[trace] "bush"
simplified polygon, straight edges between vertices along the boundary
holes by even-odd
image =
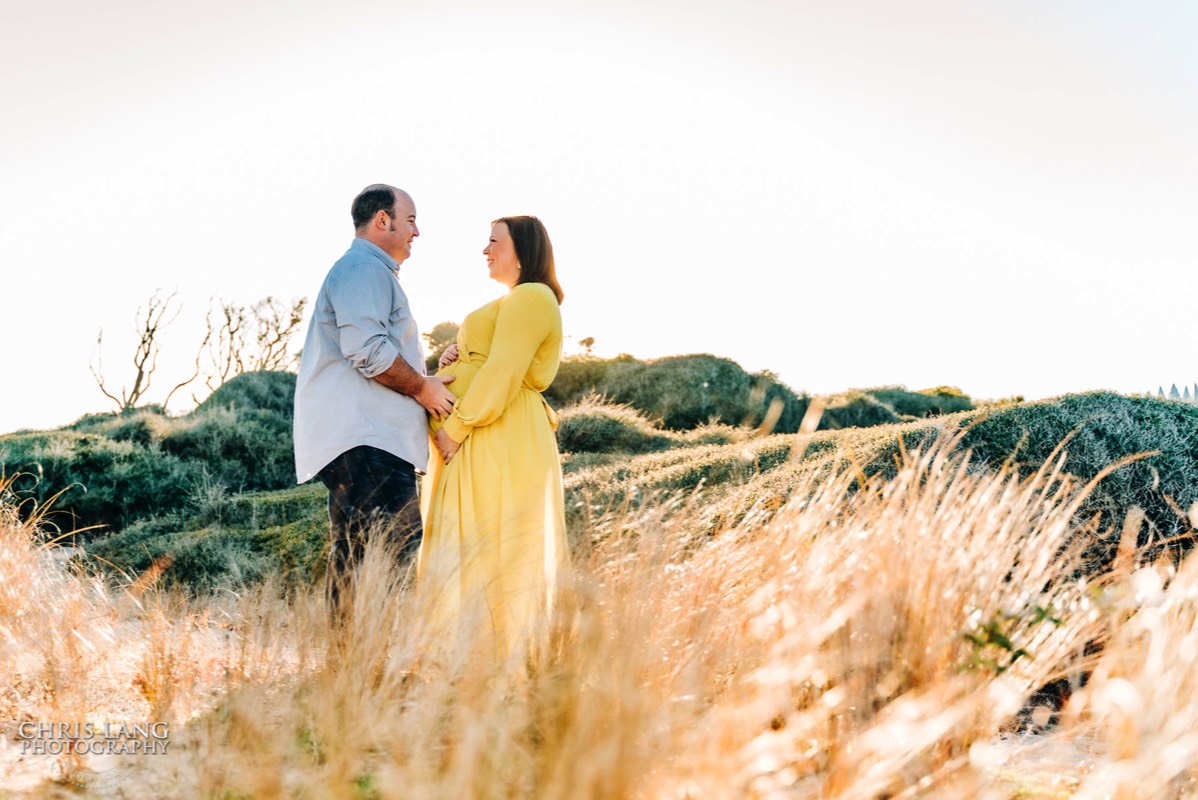
[[[1188,510],[1198,498],[1198,405],[1098,392],[963,412],[937,419],[861,428],[822,431],[811,436],[799,460],[793,436],[776,435],[728,445],[676,450],[581,468],[566,477],[567,509],[576,523],[587,509],[603,508],[663,491],[689,494],[701,487],[715,528],[735,522],[751,509],[777,509],[804,475],[813,470],[859,468],[863,475],[893,474],[901,450],[926,446],[947,432],[964,431],[958,446],[972,451],[971,466],[975,469],[994,468],[1012,458],[1027,472],[1037,470],[1067,436],[1065,471],[1087,482],[1104,468],[1125,457],[1152,451],[1158,453],[1116,470],[1097,485],[1080,512],[1085,517],[1097,515],[1098,529],[1117,533],[1130,508],[1141,507],[1149,524],[1140,531],[1139,544],[1143,546],[1181,535],[1172,546],[1187,550],[1193,544],[1190,525],[1175,509]],[[1089,553],[1097,565],[1109,561],[1117,542],[1110,538],[1095,541]],[[839,453],[849,460],[839,464],[834,460]]]
[[[1141,531],[1141,545],[1188,530],[1169,503],[1187,510],[1198,498],[1198,407],[1178,402],[1093,393],[1013,406],[962,412],[936,420],[818,432],[807,438],[800,458],[797,436],[779,434],[747,439],[745,430],[716,426],[685,434],[656,430],[636,411],[592,400],[564,412],[560,437],[590,437],[601,450],[567,455],[566,504],[572,536],[580,536],[598,511],[626,503],[639,503],[663,492],[689,495],[695,505],[686,509],[712,533],[739,522],[748,514],[769,515],[783,505],[808,474],[860,468],[863,475],[893,474],[900,449],[926,446],[939,437],[964,429],[958,446],[972,450],[972,469],[993,469],[1012,456],[1029,471],[1038,468],[1066,436],[1075,433],[1066,446],[1066,470],[1085,481],[1123,456],[1154,450],[1160,454],[1118,469],[1098,485],[1081,514],[1098,515],[1101,525],[1117,530],[1130,507],[1141,506],[1152,526]],[[171,518],[136,523],[120,533],[87,546],[88,550],[136,574],[147,569],[156,557],[169,552],[177,559],[166,580],[199,588],[282,571],[301,580],[314,580],[322,571],[327,525],[324,487],[309,485],[284,490],[230,496],[215,517]],[[1090,552],[1100,565],[1110,558],[1113,541],[1096,540]],[[732,437],[729,443],[701,444],[703,436]],[[601,425],[614,420],[612,433],[600,435]],[[667,449],[635,451],[669,442]]]
[[[705,354],[664,358],[646,362],[627,362],[610,366],[602,392],[619,403],[630,405],[661,421],[664,427],[674,430],[688,430],[713,421],[735,426],[760,424],[775,399],[780,405],[780,415],[772,430],[780,432],[797,431],[810,399],[797,395],[768,372],[751,375],[729,360]]]
[[[203,464],[209,476],[236,491],[246,491],[283,488],[294,481],[294,458],[291,420],[274,411],[252,407],[244,409],[236,405],[211,407],[207,405],[178,423],[161,442],[162,450],[183,459]]]
[[[725,444],[743,441],[754,432],[745,428],[728,425],[718,422],[710,422],[683,433],[684,440],[687,444],[694,445]]]
[[[222,385],[205,400],[191,415],[203,414],[217,408],[234,408],[240,411],[256,411],[278,416],[289,421],[292,419],[296,378],[295,374],[282,371],[245,372]]]
[[[425,364],[428,374],[432,374],[437,371],[439,359],[444,352],[450,345],[455,343],[459,332],[459,324],[452,322],[442,322],[434,326],[432,330],[422,335],[426,342],[427,355]]]
[[[963,442],[973,451],[975,461],[994,464],[1012,455],[1029,470],[1044,462],[1067,436],[1065,470],[1088,481],[1106,466],[1129,456],[1157,451],[1152,455],[1114,471],[1099,484],[1086,511],[1102,514],[1102,526],[1118,526],[1130,507],[1142,507],[1157,536],[1173,536],[1190,530],[1190,524],[1173,509],[1188,510],[1198,499],[1198,406],[1181,402],[1124,396],[1108,392],[1091,392],[996,409],[971,415],[973,423]],[[1154,533],[1145,529],[1140,537],[1142,546]],[[1101,547],[1109,549],[1116,543],[1106,542]]]
[[[21,473],[12,486],[19,494],[44,504],[61,492],[51,519],[63,532],[95,526],[118,528],[140,517],[147,516],[166,508],[177,508],[185,505],[203,466],[133,441],[112,439],[98,434],[61,430],[37,434],[11,435],[0,440],[0,467],[8,474]]]
[[[580,402],[587,396],[593,394],[604,394],[608,370],[614,365],[620,364],[635,363],[635,359],[627,355],[621,355],[613,359],[608,360],[585,356],[567,357],[561,361],[558,372],[552,383],[543,394],[555,408],[561,408]]]
[[[57,524],[63,530],[101,525],[108,530],[123,528],[136,520],[194,509],[232,491],[278,489],[294,484],[291,418],[295,377],[288,372],[245,373],[222,386],[196,410],[181,418],[166,417],[160,407],[150,406],[123,413],[87,415],[63,430],[0,435],[0,467],[6,474],[23,473],[12,488],[42,504],[59,492]]]
[[[867,389],[857,389],[830,396],[819,426],[820,430],[832,430],[851,427],[865,427],[892,424],[975,409],[972,400],[954,387],[943,387],[915,392],[910,391],[899,385]]]
[[[864,390],[878,400],[890,406],[901,416],[911,418],[923,418],[973,410],[975,406],[971,399],[955,387],[944,386],[912,392],[901,386],[891,386]]]
[[[660,451],[681,444],[681,436],[657,430],[645,416],[631,407],[606,403],[596,396],[591,396],[561,412],[557,436],[559,447],[563,452],[618,453],[637,454]]]
[[[149,406],[120,413],[97,415],[89,415],[74,423],[69,429],[84,432],[94,433],[118,441],[126,441],[145,446],[151,446],[159,442],[170,429],[171,420],[166,417],[160,406]]]
[[[86,558],[107,571],[120,570],[130,581],[148,572],[155,563],[164,568],[161,579],[164,584],[202,592],[223,588],[236,588],[254,583],[269,575],[280,575],[292,581],[311,582],[323,575],[325,548],[328,539],[327,494],[321,486],[307,485],[276,492],[241,495],[230,498],[219,518],[170,516],[138,521],[118,533],[85,544]]]
[[[818,427],[819,430],[836,430],[844,428],[867,427],[900,423],[905,420],[892,406],[880,400],[873,395],[861,390],[854,390],[829,397]]]
[[[750,375],[733,361],[705,354],[641,361],[625,354],[609,360],[585,356],[564,359],[553,383],[543,394],[557,409],[581,402],[586,396],[597,394],[642,412],[671,430],[684,431],[712,422],[729,426],[760,425],[775,399],[780,405],[780,415],[772,429],[779,432],[796,432],[807,407],[808,398],[796,394],[768,371]]]
[[[155,565],[162,570],[160,580],[164,585],[182,587],[198,593],[210,592],[219,589],[237,589],[260,581],[269,574],[278,572],[278,565],[267,555],[254,546],[254,537],[239,531],[216,528],[193,531],[168,531],[166,536],[159,532],[162,525],[143,523],[134,525],[119,534],[87,545],[86,554],[108,569],[118,569],[131,581],[150,572]]]

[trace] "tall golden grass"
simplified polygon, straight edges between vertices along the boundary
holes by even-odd
[[[247,596],[217,596],[201,603],[156,594],[142,582],[118,591],[53,559],[35,529],[6,507],[0,527],[0,718],[17,721],[164,720],[171,724],[171,752],[98,763],[95,757],[15,758],[11,725],[0,773],[5,786],[35,795],[72,782],[99,796],[413,798],[623,798],[1186,797],[1198,759],[1197,566],[1140,565],[1134,548],[1137,520],[1130,519],[1120,560],[1102,575],[1078,560],[1096,530],[1077,514],[1086,492],[1052,461],[1033,475],[974,471],[947,438],[929,451],[905,454],[896,478],[870,480],[843,461],[808,479],[776,515],[709,537],[683,498],[643,504],[597,518],[576,534],[575,579],[554,612],[517,651],[498,659],[473,621],[450,633],[431,622],[424,599],[377,553],[366,560],[355,597],[355,624],[335,644],[317,591],[285,594],[269,585]],[[1058,743],[1068,755],[1051,762],[1010,756],[1028,716],[1045,723],[1045,710],[1024,713],[1036,688],[1063,677],[1078,684],[1089,675],[1052,729],[1034,739]]]

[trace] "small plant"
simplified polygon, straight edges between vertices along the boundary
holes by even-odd
[[[1016,645],[1015,640],[1018,632],[1024,632],[1026,628],[1047,621],[1058,628],[1064,622],[1054,614],[1051,605],[1047,607],[1036,605],[1026,614],[1010,613],[999,610],[994,612],[988,620],[978,623],[972,631],[963,632],[961,636],[975,647],[963,669],[985,670],[1000,675],[1010,669],[1022,658],[1035,659],[1034,655],[1026,648]]]

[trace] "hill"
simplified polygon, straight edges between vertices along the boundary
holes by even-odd
[[[828,398],[816,433],[795,435],[811,401],[765,373],[751,375],[727,359],[697,354],[643,362],[632,359],[567,359],[550,394],[562,410],[558,438],[562,452],[571,529],[576,537],[605,524],[614,509],[640,506],[648,499],[687,495],[688,508],[711,534],[751,517],[768,519],[808,477],[858,469],[862,476],[892,471],[899,453],[947,435],[970,454],[970,470],[993,470],[1010,459],[1037,470],[1064,440],[1062,470],[1086,482],[1120,459],[1150,454],[1107,475],[1078,513],[1093,516],[1094,530],[1117,528],[1132,507],[1144,510],[1141,544],[1158,543],[1188,532],[1183,511],[1198,499],[1198,407],[1180,402],[1097,393],[977,408],[969,398],[949,386],[914,393],[898,386],[855,390]],[[15,497],[43,505],[58,495],[50,521],[61,531],[97,526],[76,536],[92,553],[135,575],[165,557],[172,562],[169,579],[196,589],[253,582],[277,572],[307,579],[319,573],[326,531],[323,487],[293,485],[290,408],[295,376],[282,372],[244,374],[222,387],[190,415],[170,418],[153,406],[125,414],[90,415],[60,430],[19,432],[0,437],[0,463]],[[1090,548],[1093,558],[1108,558],[1114,543],[1096,538]],[[1188,547],[1185,537],[1172,546]]]
[[[16,476],[11,489],[41,505],[55,497],[56,515],[49,520],[64,532],[90,527],[93,531],[118,530],[140,519],[195,510],[231,494],[281,488],[293,484],[291,423],[295,376],[287,372],[262,372],[243,374],[218,389],[194,411],[182,417],[168,417],[155,405],[126,413],[87,415],[68,427],[47,431],[24,431],[0,436],[0,472]]]
[[[164,516],[197,515],[237,494],[287,489],[293,485],[292,401],[296,376],[287,372],[244,373],[222,386],[190,414],[172,418],[153,405],[122,414],[93,414],[59,430],[21,432],[0,436],[0,473],[19,476],[12,489],[42,505],[55,496],[56,523],[63,532],[85,529],[82,539],[123,529],[136,522]],[[795,432],[810,402],[767,373],[749,374],[731,361],[708,355],[688,355],[643,362],[625,356],[608,361],[587,358],[567,359],[547,396],[560,409],[579,406],[588,398],[626,405],[642,422],[619,422],[610,410],[588,416],[567,414],[567,424],[559,431],[563,450],[583,452],[647,452],[686,443],[729,441],[740,437],[744,427],[765,426],[777,432]],[[972,406],[968,398],[935,390],[930,393],[908,392],[899,386],[848,393],[832,402],[821,424],[838,428],[894,422]],[[617,428],[639,438],[639,444],[613,435]]]
[[[948,438],[955,449],[969,453],[970,471],[994,471],[1011,459],[1025,475],[1037,471],[1067,441],[1058,454],[1062,472],[1085,484],[1122,459],[1148,453],[1101,479],[1076,515],[1093,538],[1085,546],[1095,568],[1111,560],[1122,521],[1132,508],[1143,509],[1144,519],[1136,532],[1139,544],[1189,548],[1189,525],[1180,511],[1198,502],[1198,453],[1191,433],[1198,427],[1198,407],[1181,403],[1094,393],[954,414],[938,418],[866,428],[819,431],[808,435],[787,434],[755,435],[751,430],[712,426],[681,433],[658,428],[634,410],[590,399],[564,411],[561,429],[569,527],[575,541],[605,536],[633,509],[651,505],[673,508],[710,535],[742,523],[763,524],[790,500],[795,489],[852,470],[864,476],[892,474],[902,452]],[[198,589],[245,584],[278,572],[304,582],[319,577],[327,531],[323,487],[309,485],[275,492],[255,492],[220,498],[195,514],[142,521],[89,546],[90,552],[137,575],[165,556],[171,561],[170,580]]]

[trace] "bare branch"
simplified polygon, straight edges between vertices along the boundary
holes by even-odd
[[[199,346],[196,353],[194,371],[191,376],[171,389],[163,402],[163,410],[166,411],[170,401],[176,391],[190,384],[196,380],[201,373],[201,359],[204,351],[210,341],[212,333],[211,325],[209,324],[205,337]]]
[[[170,319],[163,321],[177,293],[173,292],[164,298],[160,296],[160,292],[156,290],[149,300],[144,312],[139,306],[138,317],[140,325],[140,339],[133,358],[133,364],[137,372],[133,386],[127,397],[121,394],[126,408],[134,408],[137,403],[150,389],[153,375],[157,368],[157,361],[160,349],[157,337],[161,329],[175,320],[179,314],[178,309]]]
[[[102,393],[115,403],[119,412],[134,408],[150,389],[160,350],[158,339],[160,332],[178,317],[180,309],[175,309],[174,314],[168,317],[176,292],[163,297],[160,290],[155,290],[145,307],[139,307],[136,313],[134,329],[138,336],[138,341],[133,353],[132,359],[135,375],[131,388],[121,387],[119,398],[107,390],[102,373],[102,361],[99,354],[102,341],[102,329],[97,339],[97,355],[95,365],[89,363],[89,368]]]
[[[205,384],[209,390],[213,391],[228,380],[244,371],[243,352],[245,348],[245,335],[243,330],[247,319],[247,308],[226,301],[218,301],[220,321],[215,326],[212,320],[213,311],[209,312],[207,319],[209,334],[207,338],[207,347],[209,358],[213,371],[205,380]]]
[[[291,352],[290,344],[304,322],[307,299],[301,299],[288,303],[270,296],[248,307],[214,298],[215,307],[207,315],[208,333],[203,346],[207,354],[210,370],[204,380],[205,386],[212,392],[233,378],[247,371],[286,370],[292,368],[298,360],[298,354]]]
[[[102,337],[103,333],[101,327],[98,332],[95,352],[93,358],[95,360],[89,359],[89,370],[97,383],[98,387],[102,393],[117,405],[118,411],[123,408],[122,401],[108,391],[103,377],[102,356]]]
[[[257,370],[280,370],[287,369],[295,359],[289,352],[290,341],[304,320],[305,298],[295,301],[289,306],[270,296],[252,306],[251,310],[256,326],[257,353],[253,354],[252,369]]]

